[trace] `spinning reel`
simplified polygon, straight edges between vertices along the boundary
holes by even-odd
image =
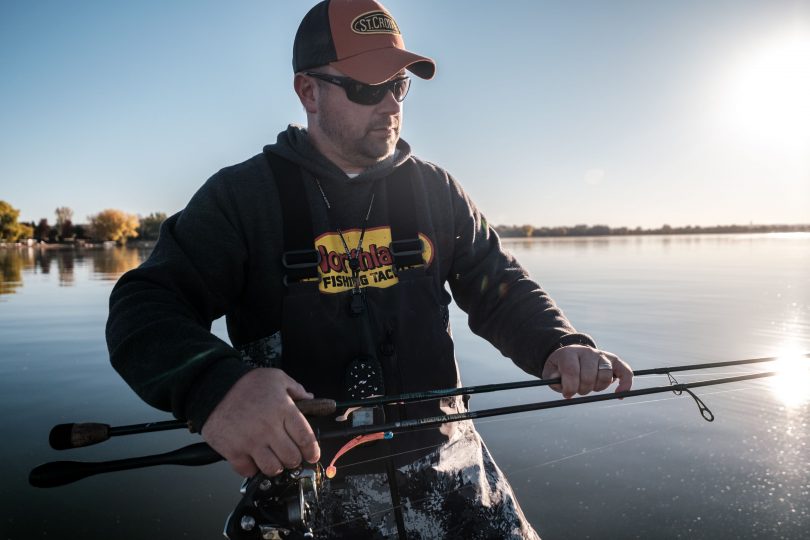
[[[317,503],[323,476],[323,469],[320,463],[303,465],[294,469],[287,469],[279,475],[272,478],[260,473],[244,481],[240,489],[242,499],[226,521],[224,533],[229,540],[297,540],[315,538],[312,529],[314,514],[314,507]]]

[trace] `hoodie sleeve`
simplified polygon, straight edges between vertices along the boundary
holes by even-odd
[[[455,235],[453,259],[449,277],[449,283],[455,301],[468,315],[469,325],[473,332],[486,339],[525,371],[539,377],[546,359],[551,352],[564,345],[575,344],[596,345],[588,335],[578,333],[549,296],[538,284],[529,278],[527,272],[510,253],[504,250],[496,233],[457,182],[450,177],[450,184]]]
[[[228,311],[228,307],[239,294],[243,286],[246,255],[245,241],[240,231],[239,216],[228,190],[228,185],[221,170],[197,192],[184,210],[165,221],[152,254],[141,266],[124,274],[112,290],[106,336],[112,365],[140,397],[153,406],[172,412],[176,417],[189,420],[193,430],[198,431],[210,413],[233,384],[251,368],[241,362],[239,352],[209,332],[211,323]]]

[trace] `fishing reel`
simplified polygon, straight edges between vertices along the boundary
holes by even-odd
[[[287,469],[279,475],[271,478],[261,473],[245,480],[240,489],[242,499],[226,521],[224,536],[230,540],[297,540],[315,538],[312,529],[314,517],[314,508],[318,501],[318,495],[322,485],[323,469],[320,463],[303,465],[294,469]]]

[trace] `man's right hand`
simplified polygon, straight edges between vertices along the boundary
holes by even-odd
[[[260,471],[269,476],[279,475],[285,468],[295,468],[304,461],[315,463],[320,457],[320,449],[310,425],[294,404],[295,400],[312,399],[313,395],[307,392],[304,387],[277,368],[256,368],[240,378],[210,415],[201,430],[202,437],[209,445],[227,460],[238,474],[248,477]]]

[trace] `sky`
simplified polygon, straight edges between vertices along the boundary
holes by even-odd
[[[402,30],[407,48],[437,61],[437,76],[428,82],[415,78],[404,106],[403,136],[418,157],[437,163],[459,180],[491,223],[560,226],[581,224],[637,227],[763,223],[810,223],[810,0],[658,1],[489,1],[389,0],[385,4]],[[199,186],[217,170],[255,155],[290,123],[305,124],[306,118],[292,88],[291,49],[298,22],[315,2],[292,0],[89,2],[0,0],[0,197],[21,211],[21,220],[55,219],[54,208],[69,206],[77,223],[108,207],[140,215],[181,210]]]

